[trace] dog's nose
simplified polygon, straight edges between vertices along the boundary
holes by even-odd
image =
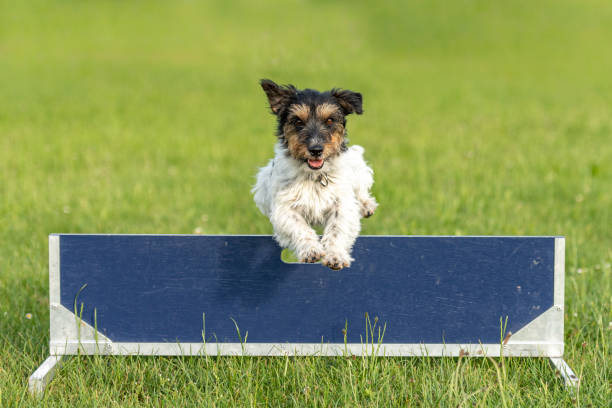
[[[317,157],[321,155],[323,151],[323,146],[319,145],[316,145],[308,148],[309,152],[314,156]]]

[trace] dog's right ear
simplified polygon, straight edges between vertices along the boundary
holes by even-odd
[[[271,109],[274,114],[278,115],[288,106],[290,102],[295,96],[297,92],[296,88],[292,85],[280,86],[274,82],[268,79],[262,79],[260,82],[262,89],[266,92]]]

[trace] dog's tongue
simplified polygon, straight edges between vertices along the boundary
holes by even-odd
[[[323,163],[323,160],[317,160],[309,159],[308,162],[310,166],[314,168],[318,168],[322,167]]]

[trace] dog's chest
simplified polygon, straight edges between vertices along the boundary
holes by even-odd
[[[323,223],[329,211],[334,209],[338,204],[338,195],[340,191],[337,181],[314,179],[304,179],[291,185],[284,193],[286,199],[292,203],[291,207],[300,212],[309,223]]]

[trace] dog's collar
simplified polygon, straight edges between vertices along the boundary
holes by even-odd
[[[318,177],[317,176],[317,181],[324,187],[326,187],[330,182],[331,181],[329,175],[326,173],[322,173],[324,172],[320,173]]]

